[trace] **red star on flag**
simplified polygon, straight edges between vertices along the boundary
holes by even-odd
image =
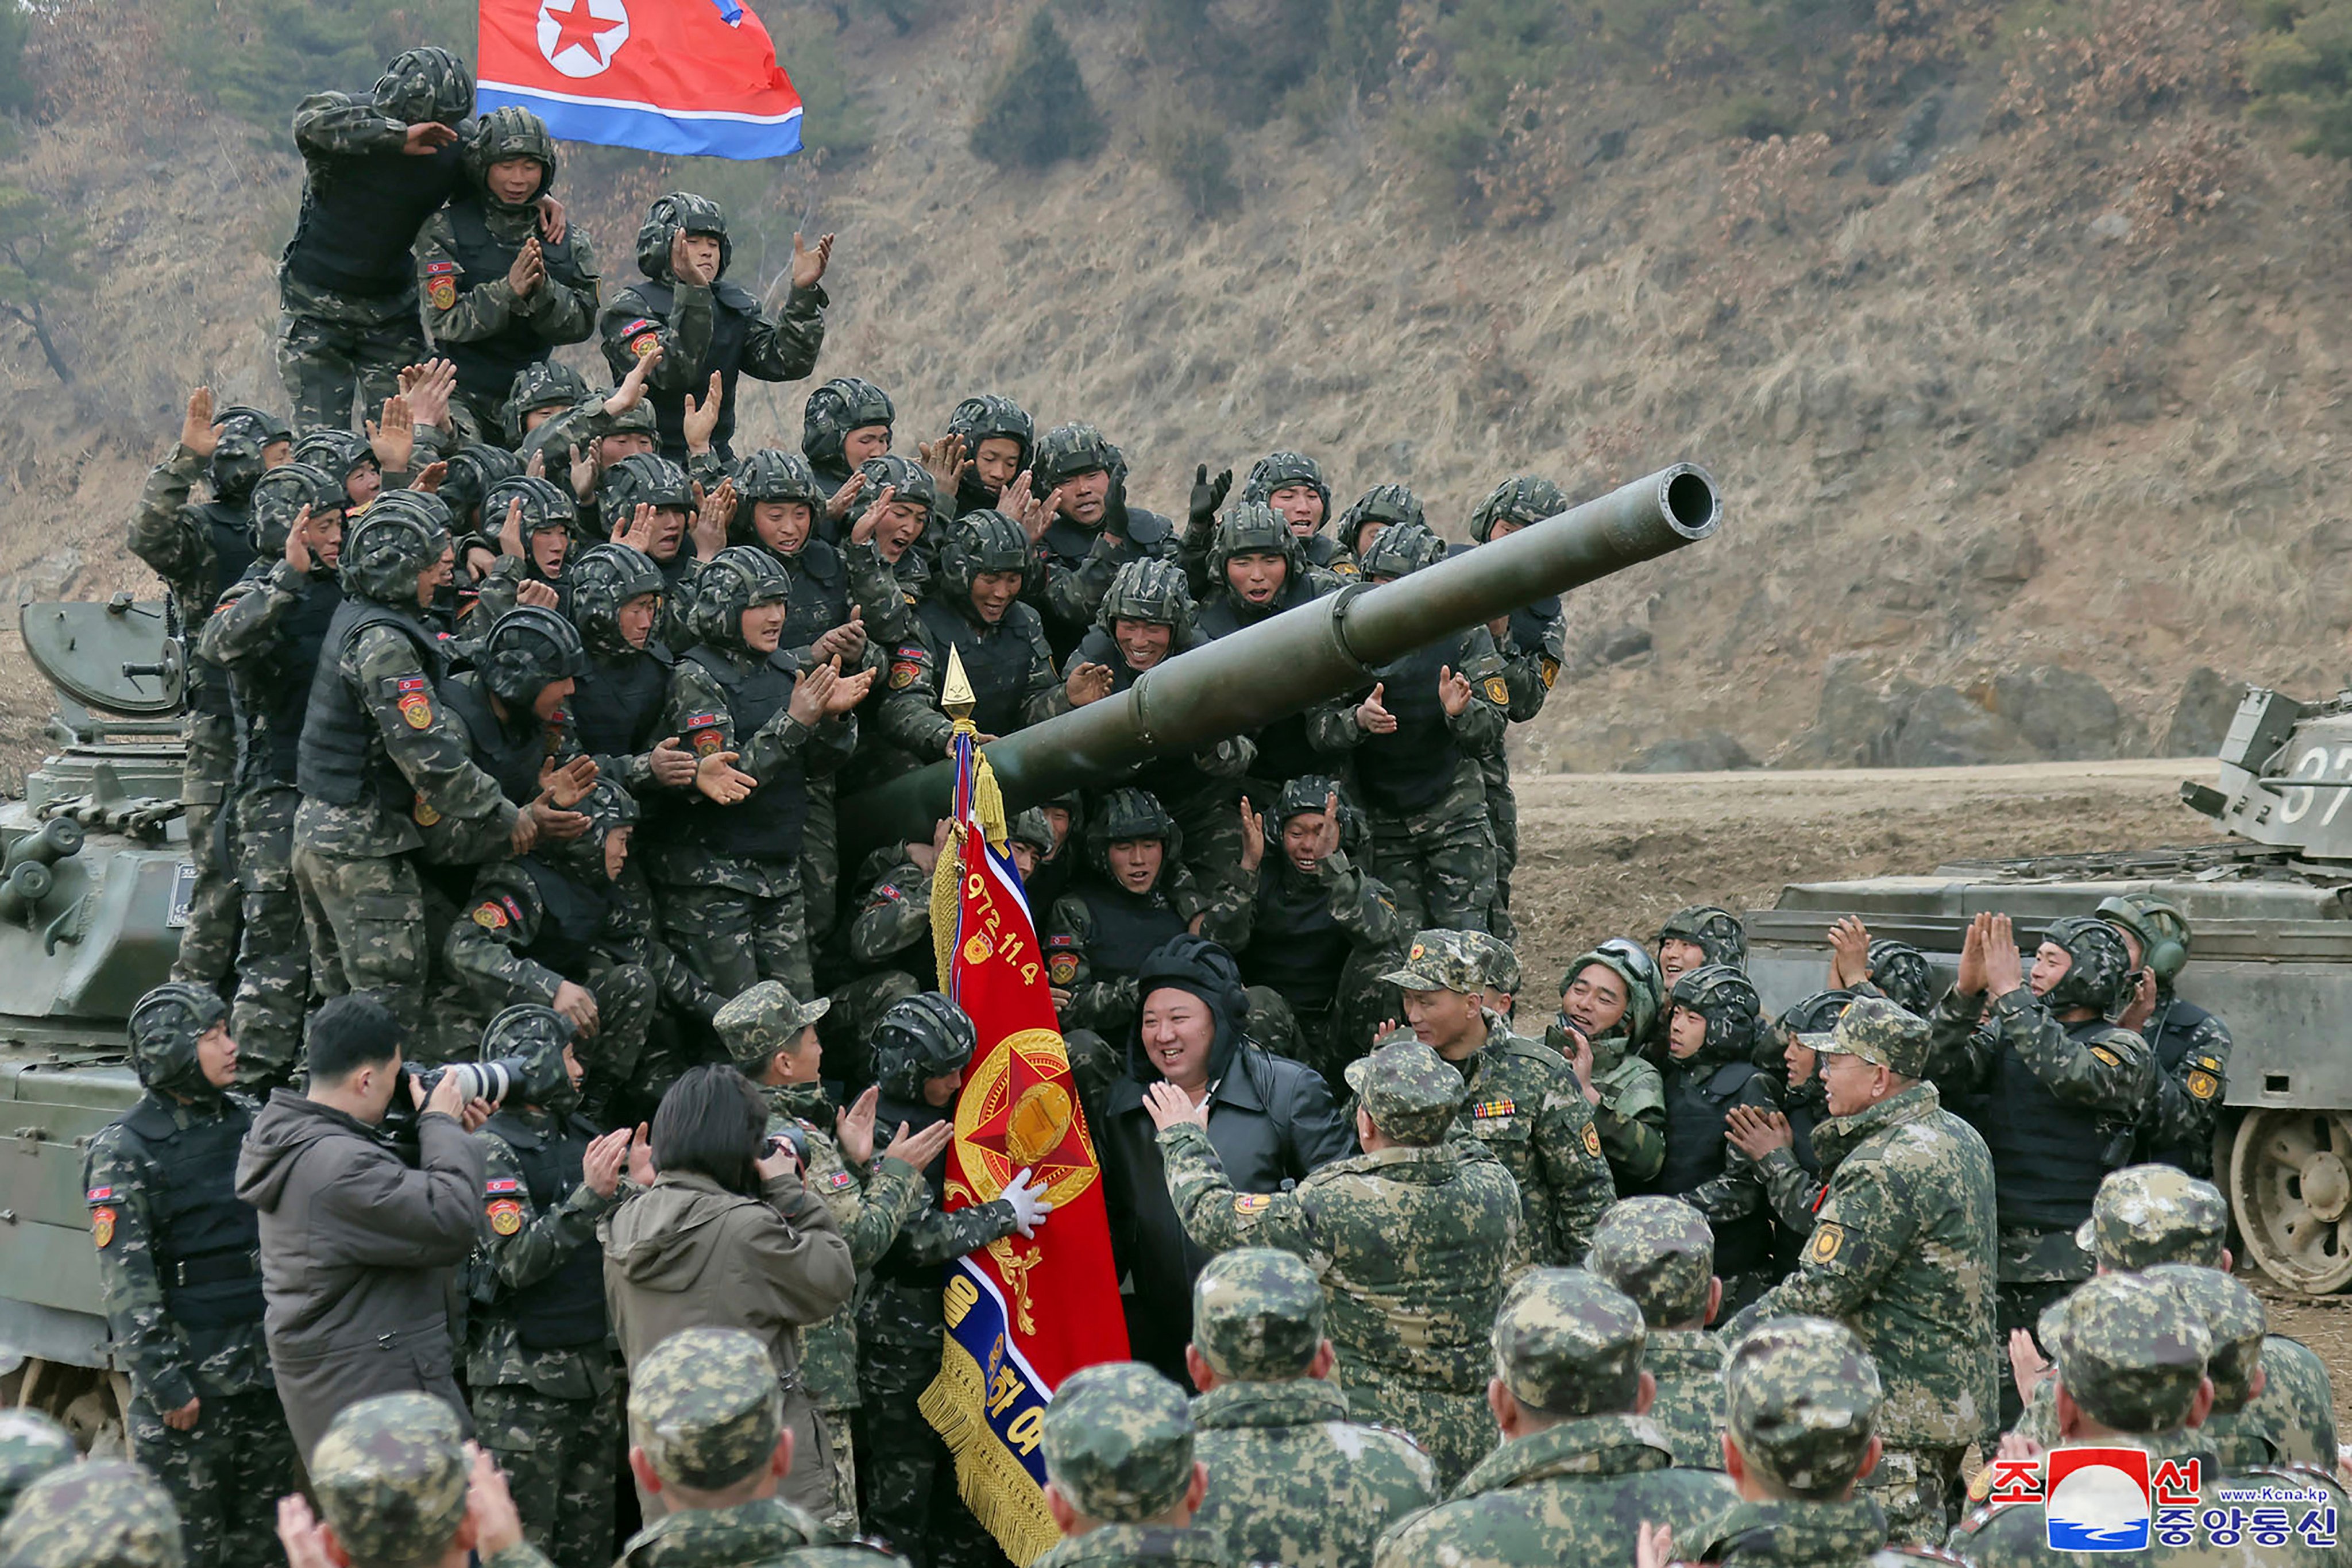
[[[558,11],[551,4],[546,7],[548,16],[559,19],[559,34],[549,52],[551,58],[573,46],[580,47],[601,64],[605,58],[599,43],[601,36],[611,29],[613,24],[596,16],[589,10],[588,0],[572,0],[567,9]]]

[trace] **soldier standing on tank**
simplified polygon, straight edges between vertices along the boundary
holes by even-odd
[[[984,394],[962,399],[951,413],[940,451],[924,453],[928,460],[953,464],[955,479],[942,496],[942,510],[949,520],[971,510],[1000,508],[1005,489],[1026,473],[1035,444],[1034,423],[1027,411],[1010,398]]]
[[[1182,835],[1155,798],[1140,789],[1121,788],[1111,791],[1095,808],[1086,829],[1086,866],[1050,912],[1043,938],[1053,999],[1065,1029],[1086,1028],[1113,1039],[1128,1032],[1140,1003],[1134,980],[1146,957],[1174,937],[1205,925],[1206,901],[1181,863]]]
[[[1460,932],[1428,929],[1415,934],[1401,966],[1382,977],[1402,993],[1404,1016],[1415,1037],[1463,1074],[1467,1091],[1454,1129],[1482,1143],[1512,1174],[1521,1200],[1521,1236],[1528,1258],[1538,1265],[1568,1265],[1583,1258],[1594,1226],[1617,1196],[1593,1119],[1568,1062],[1547,1046],[1512,1034],[1507,1021],[1483,1005],[1486,966],[1472,953]]]
[[[616,380],[658,349],[662,358],[647,382],[664,457],[681,464],[688,456],[685,423],[689,400],[707,400],[715,385],[720,407],[710,438],[719,458],[730,463],[739,375],[773,383],[803,379],[812,372],[823,343],[827,297],[821,285],[835,238],[827,233],[811,248],[794,233],[789,289],[782,312],[771,319],[750,292],[724,279],[732,255],[725,213],[715,200],[686,192],[656,197],[636,237],[636,262],[646,280],[623,288],[607,302],[597,322],[602,348]]]
[[[264,1334],[257,1215],[234,1194],[234,1166],[253,1112],[247,1101],[228,1092],[236,1077],[237,1051],[221,999],[209,989],[174,981],[148,993],[130,1010],[130,1059],[144,1091],[137,1104],[93,1138],[82,1167],[100,1288],[110,1335],[131,1376],[126,1427],[142,1462],[165,1484],[179,1512],[192,1568],[225,1568],[258,1561],[269,1551],[272,1500],[293,1485],[295,1447],[277,1395]]]
[[[1199,1457],[1211,1479],[1195,1522],[1220,1532],[1245,1562],[1279,1562],[1290,1568],[1369,1568],[1378,1533],[1406,1514],[1437,1501],[1435,1469],[1426,1452],[1402,1435],[1349,1422],[1347,1399],[1329,1380],[1336,1351],[1323,1332],[1325,1304],[1321,1288],[1307,1264],[1286,1252],[1246,1247],[1211,1259],[1195,1283],[1187,1371],[1199,1394],[1192,1402]]]
[[[837,537],[840,521],[858,510],[856,502],[872,499],[872,485],[863,476],[864,464],[890,453],[896,416],[895,406],[887,391],[858,377],[836,377],[814,389],[803,403],[802,453],[824,489],[825,520],[818,525],[824,537]]]
[[[1715,1237],[1700,1211],[1676,1198],[1647,1194],[1621,1200],[1604,1215],[1581,1265],[1631,1299],[1642,1311],[1648,1335],[1643,1363],[1657,1386],[1650,1415],[1664,1435],[1679,1467],[1716,1469],[1724,1462],[1719,1436],[1724,1424],[1724,1344],[1706,1331],[1723,1307],[1724,1284],[1714,1273]]]
[[[486,626],[520,604],[532,604],[570,616],[572,586],[569,571],[580,530],[576,504],[566,489],[543,478],[521,475],[495,481],[485,496],[483,534],[498,542],[498,553],[475,578],[476,607],[467,626]]]
[[[1705,965],[1724,965],[1745,973],[1747,959],[1747,939],[1743,925],[1730,911],[1713,906],[1692,906],[1678,910],[1664,921],[1649,950],[1655,953],[1662,994],[1669,994],[1684,973]]]
[[[1042,572],[1031,579],[1027,596],[1040,612],[1055,660],[1066,659],[1094,624],[1103,598],[1119,567],[1135,559],[1177,559],[1181,547],[1177,526],[1166,517],[1129,504],[1127,496],[1128,464],[1122,453],[1089,424],[1066,424],[1040,437],[1032,463],[1032,491],[1044,504],[1029,534]]]
[[[1733,1312],[1773,1283],[1771,1223],[1766,1189],[1751,1158],[1727,1142],[1727,1115],[1733,1108],[1776,1109],[1775,1080],[1752,1060],[1759,1026],[1759,997],[1744,974],[1727,965],[1710,963],[1683,972],[1671,993],[1666,1061],[1662,1071],[1667,1114],[1665,1155],[1652,1190],[1681,1198],[1706,1215],[1715,1233],[1715,1269],[1725,1280]]]
[[[614,1536],[614,1458],[621,1428],[620,1368],[610,1342],[596,1224],[615,1205],[633,1136],[629,1129],[604,1133],[579,1114],[582,1071],[569,1022],[546,1007],[526,1004],[502,1011],[481,1035],[482,1058],[520,1058],[526,1065],[496,1112],[474,1135],[484,1148],[484,1239],[471,1268],[473,1309],[469,1314],[467,1377],[479,1441],[504,1469],[528,1539],[562,1568],[593,1568],[608,1561]]]
[[[1559,595],[1550,595],[1487,623],[1502,661],[1509,698],[1506,713],[1511,723],[1525,724],[1538,716],[1564,663],[1565,622]],[[1515,930],[1509,912],[1510,879],[1518,853],[1517,816],[1507,754],[1500,745],[1478,757],[1486,784],[1489,826],[1496,856],[1496,893],[1489,913],[1489,928],[1508,940]],[[1519,475],[1500,483],[1472,514],[1471,531],[1476,544],[1489,543],[1569,510],[1570,502],[1558,484],[1536,475]]]
[[[1636,942],[1621,936],[1571,960],[1562,976],[1560,1011],[1547,1033],[1547,1042],[1570,1063],[1590,1107],[1620,1191],[1643,1191],[1654,1180],[1664,1160],[1666,1116],[1663,1076],[1642,1054],[1643,1045],[1655,1026],[1662,1001],[1655,963]]]
[[[2158,1073],[2154,1098],[2141,1121],[2137,1157],[2175,1164],[2194,1176],[2210,1178],[2216,1116],[2225,1096],[2228,1060],[2234,1042],[2223,1020],[2179,996],[2174,987],[2189,959],[2192,933],[2185,918],[2170,902],[2144,894],[2103,900],[2096,912],[2122,933],[2140,988],[2123,1021],[2147,1040]]]
[[[1424,509],[1417,495],[1407,486],[1391,483],[1374,486],[1344,509],[1335,527],[1336,542],[1360,575],[1362,558],[1379,532],[1396,523],[1408,522],[1427,529]]]
[[[1195,1426],[1181,1389],[1146,1365],[1128,1361],[1087,1367],[1065,1380],[1045,1413],[1042,1449],[1047,1475],[1045,1501],[1064,1539],[1035,1560],[1036,1568],[1225,1568],[1241,1561],[1223,1536],[1194,1522],[1207,1487],[1207,1469],[1195,1457]]]
[[[1240,499],[1244,503],[1265,505],[1281,517],[1298,541],[1308,565],[1346,580],[1358,575],[1354,558],[1324,529],[1331,521],[1329,487],[1318,462],[1312,457],[1292,451],[1276,451],[1256,460],[1244,482]]]
[[[1234,506],[1217,524],[1208,547],[1205,566],[1206,587],[1202,591],[1196,621],[1201,633],[1212,640],[1227,636],[1337,590],[1342,584],[1337,575],[1308,566],[1308,554],[1281,516],[1261,504],[1245,501]],[[1251,735],[1256,752],[1250,770],[1252,797],[1267,801],[1294,778],[1328,771],[1329,763],[1308,742],[1306,713],[1297,713],[1272,722]]]
[[[655,561],[665,584],[661,617],[656,635],[672,653],[682,653],[696,638],[689,624],[701,560],[689,533],[698,513],[692,484],[678,465],[654,454],[638,454],[626,457],[604,468],[598,477],[593,509],[600,527],[616,542],[629,544]]]
[[[1370,686],[1309,710],[1308,738],[1319,751],[1354,758],[1358,786],[1370,808],[1374,870],[1393,891],[1404,918],[1417,927],[1485,930],[1494,891],[1495,860],[1478,756],[1501,745],[1509,696],[1500,659],[1484,626],[1437,641],[1375,670]],[[1366,583],[1393,582],[1444,558],[1444,545],[1425,528],[1387,529],[1360,563]]]
[[[1028,539],[1018,523],[1000,511],[982,510],[956,519],[939,542],[938,576],[896,632],[881,633],[890,642],[887,682],[894,699],[907,711],[890,737],[912,756],[928,760],[946,754],[952,742],[953,723],[938,706],[950,647],[957,653],[976,704],[973,716],[983,742],[1011,733],[1056,711],[1061,690],[1038,612],[1019,598],[1030,559]],[[892,487],[878,493],[897,497]]]
[[[596,319],[598,272],[587,234],[570,228],[559,241],[542,237],[539,204],[555,184],[559,156],[544,121],[529,110],[509,105],[490,110],[459,146],[465,182],[445,207],[425,221],[415,245],[417,279],[436,351],[454,362],[457,395],[484,432],[499,429],[499,416],[520,373],[558,346],[588,339]]]

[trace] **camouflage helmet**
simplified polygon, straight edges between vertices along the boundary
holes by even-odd
[[[2139,944],[2142,965],[2151,970],[2160,984],[2169,985],[2185,966],[2189,955],[2191,931],[2185,915],[2172,903],[2149,892],[2103,899],[2095,911],[2099,916],[2131,934]]]
[[[670,192],[654,199],[639,228],[635,248],[636,261],[644,276],[657,281],[671,282],[670,256],[673,244],[678,234],[717,237],[720,245],[719,276],[723,276],[731,261],[732,248],[723,208],[715,200],[691,193]]]
[[[296,521],[306,508],[315,516],[331,512],[341,514],[349,504],[343,485],[324,470],[308,463],[289,461],[266,472],[252,487],[250,534],[257,552],[271,558],[282,554]]]
[[[549,1007],[539,1004],[516,1004],[499,1012],[485,1027],[479,1044],[478,1059],[485,1062],[518,1058],[524,1068],[510,1088],[518,1103],[536,1106],[562,1117],[578,1107],[581,1099],[564,1062],[564,1053],[573,1040],[574,1029],[570,1021]]]
[[[1517,1401],[1542,1413],[1563,1418],[1630,1412],[1636,1398],[1648,1331],[1636,1304],[1596,1274],[1580,1268],[1539,1268],[1525,1273],[1506,1295],[1490,1333],[1497,1376]]]
[[[170,982],[148,991],[134,1005],[126,1023],[131,1062],[143,1087],[163,1093],[212,1093],[198,1061],[198,1041],[213,1028],[227,1022],[228,1011],[216,992],[209,987],[184,982]]]
[[[363,465],[376,463],[372,445],[366,437],[350,430],[334,428],[316,428],[303,432],[293,443],[290,454],[292,460],[306,462],[321,468],[336,478],[339,484],[347,481],[351,474]]]
[[[631,546],[610,542],[596,544],[568,563],[565,575],[572,587],[573,618],[588,648],[601,654],[617,655],[629,647],[619,630],[618,615],[622,605],[645,594],[665,595],[667,584],[656,561]]]
[[[1462,941],[1465,933],[1448,929],[1425,929],[1415,931],[1401,965],[1381,975],[1381,982],[1412,992],[1446,992],[1471,996],[1480,995],[1486,984],[1486,964]]]
[[[407,1563],[433,1561],[449,1549],[466,1515],[471,1468],[457,1415],[442,1399],[418,1391],[377,1395],[348,1405],[336,1415],[307,1464],[320,1513],[353,1561]]]
[[[872,383],[857,377],[836,377],[810,391],[803,405],[802,452],[812,464],[844,464],[845,437],[854,430],[877,426],[887,427],[895,426],[895,405],[887,394]]]
[[[79,1458],[79,1448],[68,1430],[45,1414],[27,1406],[0,1408],[0,1520],[5,1520],[26,1488],[45,1474],[76,1464]]]
[[[734,477],[738,495],[746,505],[738,509],[737,526],[746,531],[745,543],[749,542],[749,504],[760,502],[798,502],[821,512],[831,498],[807,459],[799,454],[776,448],[763,448],[751,453],[737,463]]]
[[[1171,559],[1142,558],[1124,563],[1116,573],[1099,607],[1096,624],[1108,633],[1119,620],[1171,626],[1181,635],[1192,627],[1193,604],[1182,567]]]
[[[1926,1016],[1937,1001],[1936,975],[1932,963],[1917,947],[1896,940],[1882,938],[1872,941],[1867,946],[1865,960],[1872,984],[1909,1011]]]
[[[2107,1274],[2094,1278],[2041,1313],[2037,1337],[2053,1359],[2063,1392],[2094,1421],[2125,1434],[2154,1435],[2182,1428],[2189,1416],[2212,1352],[2212,1339],[2200,1313],[2177,1289],[2143,1275]]]
[[[1195,1281],[1192,1309],[1192,1342],[1219,1379],[1233,1381],[1281,1381],[1303,1376],[1315,1358],[1323,1339],[1324,1306],[1320,1284],[1304,1262],[1287,1252],[1247,1247],[1213,1258]]]
[[[145,1468],[122,1460],[93,1460],[48,1470],[24,1489],[0,1529],[0,1559],[14,1568],[182,1568],[184,1559],[182,1530],[171,1496]]]
[[[1707,1311],[1714,1265],[1714,1237],[1706,1217],[1690,1205],[1675,1197],[1651,1195],[1622,1198],[1607,1208],[1594,1229],[1583,1267],[1633,1300],[1651,1329],[1679,1329],[1702,1326]]]
[[[462,159],[472,182],[486,195],[488,168],[500,162],[522,156],[540,162],[543,174],[531,202],[552,188],[560,164],[555,142],[545,121],[534,112],[516,105],[501,105],[480,116],[473,134],[464,143]]]
[[[415,608],[418,577],[439,561],[451,543],[450,515],[435,495],[404,489],[384,492],[347,525],[339,558],[339,574],[347,595],[404,608]]]
[[[887,1094],[910,1101],[920,1098],[923,1083],[964,1069],[978,1046],[977,1031],[969,1016],[939,992],[923,992],[899,999],[886,1010],[873,1031],[871,1048],[876,1073]]]
[[[509,445],[520,445],[526,436],[522,422],[529,414],[545,409],[572,407],[591,396],[591,389],[583,375],[570,366],[551,359],[529,363],[516,374],[499,413]]]
[[[1664,921],[1652,945],[1653,951],[1662,951],[1664,942],[1670,940],[1685,941],[1699,947],[1709,965],[1726,965],[1743,971],[1747,959],[1747,938],[1743,924],[1729,911],[1716,906],[1691,906],[1676,911]]]
[[[426,46],[404,50],[389,63],[373,88],[372,100],[389,116],[409,124],[437,122],[455,128],[475,113],[475,83],[464,60],[446,48]]]
[[[1826,1319],[1800,1316],[1766,1321],[1743,1337],[1733,1350],[1724,1370],[1725,1424],[1747,1462],[1801,1498],[1826,1501],[1852,1488],[1876,1435],[1884,1406],[1884,1388],[1873,1358],[1850,1329]]]
[[[1285,782],[1266,825],[1269,836],[1276,836],[1291,819],[1307,813],[1323,813],[1328,802],[1336,799],[1339,814],[1341,847],[1356,853],[1370,831],[1362,814],[1352,802],[1348,786],[1334,774],[1308,773]]]
[[[1359,568],[1365,580],[1402,578],[1444,559],[1447,552],[1444,542],[1417,521],[1394,523],[1383,529],[1359,558]]]
[[[950,414],[947,426],[948,433],[963,440],[968,455],[975,453],[981,442],[992,438],[1006,438],[1017,441],[1024,464],[1036,445],[1034,421],[1025,409],[1011,399],[993,395],[981,395],[962,399]]]
[[[1006,836],[1008,844],[1022,843],[1030,845],[1037,849],[1041,857],[1052,854],[1056,847],[1056,839],[1049,819],[1042,807],[1032,806],[1017,814],[1009,824]]]
[[[283,421],[263,410],[249,405],[231,405],[219,410],[215,416],[215,447],[207,462],[206,476],[215,499],[233,502],[247,497],[266,468],[263,454],[269,446],[292,439],[292,432]]]
[[[1460,1071],[1416,1038],[1405,1038],[1384,1045],[1346,1065],[1342,1078],[1374,1127],[1395,1142],[1425,1148],[1444,1141],[1467,1093],[1467,1085]]]
[[[1475,542],[1482,544],[1490,542],[1496,523],[1502,521],[1523,527],[1537,523],[1570,509],[1565,491],[1555,482],[1539,476],[1519,475],[1500,482],[1473,512],[1471,531]]]
[[[1189,1403],[1181,1388],[1144,1363],[1125,1361],[1086,1367],[1064,1381],[1046,1407],[1042,1447],[1046,1473],[1060,1495],[1080,1514],[1110,1524],[1139,1524],[1174,1509],[1185,1497],[1194,1476],[1194,1425]]]
[[[803,1004],[780,982],[763,981],[741,992],[722,1005],[713,1016],[712,1025],[731,1061],[749,1077],[763,1073],[777,1053],[793,1046],[804,1030],[815,1025],[831,1009],[831,999],[821,994]]]
[[[1464,950],[1478,966],[1486,988],[1515,995],[1523,983],[1522,970],[1514,949],[1509,942],[1487,931],[1472,930],[1459,932]]]
[[[2261,1299],[2244,1284],[2219,1268],[2166,1262],[2145,1269],[2144,1278],[2170,1286],[2186,1299],[2202,1318],[2213,1345],[2205,1368],[2214,1385],[2216,1413],[2227,1414],[2239,1410],[2252,1397],[2267,1329],[2267,1310]]]
[[[1027,531],[1009,515],[988,508],[964,513],[947,526],[939,542],[939,578],[951,602],[968,597],[973,580],[981,574],[1027,571],[1034,553]]]
[[[1050,429],[1038,441],[1031,459],[1033,490],[1041,500],[1066,481],[1095,471],[1106,471],[1117,476],[1125,473],[1125,460],[1119,449],[1107,440],[1094,426],[1085,423],[1067,423]]]
[[[1409,522],[1426,527],[1423,505],[1412,490],[1402,484],[1382,484],[1367,490],[1349,506],[1340,516],[1335,533],[1341,547],[1356,552],[1360,531],[1365,525],[1376,522],[1385,526],[1400,522]]]
[[[1102,876],[1110,877],[1107,852],[1113,844],[1157,839],[1165,847],[1163,865],[1181,857],[1181,837],[1177,824],[1154,795],[1129,785],[1109,792],[1097,804],[1085,828],[1088,861]]]
[[[2114,1017],[2130,999],[2134,982],[2127,949],[2116,927],[2105,920],[2095,917],[2068,917],[2049,923],[2042,939],[2065,950],[2072,960],[2069,969],[2041,999],[2055,1013],[2087,1006],[2105,1017]]]
[[[739,545],[727,547],[705,565],[695,582],[690,616],[693,631],[702,642],[736,650],[745,647],[740,617],[753,606],[789,602],[791,579],[774,556],[762,548]]]
[[[747,1479],[772,1458],[785,1428],[782,1392],[765,1345],[741,1329],[704,1326],[682,1330],[656,1344],[634,1369],[628,1400],[629,1429],[649,1465],[665,1482],[705,1491],[719,1491]]]
[[[461,521],[472,516],[485,536],[495,542],[497,531],[484,504],[488,491],[499,483],[521,474],[523,464],[513,453],[500,447],[479,445],[463,449],[446,459],[447,469],[436,494],[450,509],[453,518]]]
[[[474,661],[487,689],[504,704],[527,709],[534,704],[548,686],[565,679],[575,679],[587,671],[585,652],[577,628],[556,609],[520,604],[499,616],[484,637]]]
[[[1857,995],[1843,1008],[1829,1033],[1801,1037],[1801,1043],[1822,1055],[1848,1055],[1915,1081],[1926,1078],[1932,1058],[1932,1035],[1927,1021],[1884,996]]]
[[[1620,1035],[1632,1041],[1646,1040],[1662,1010],[1659,969],[1651,954],[1630,938],[1612,938],[1571,960],[1562,975],[1559,990],[1564,996],[1580,972],[1597,963],[1615,972],[1627,991],[1625,1012],[1618,1024],[1601,1034],[1602,1038]]]
[[[696,510],[690,481],[684,468],[656,453],[635,453],[605,468],[598,483],[597,500],[600,513],[609,525],[625,525],[638,505],[649,505],[657,510],[681,510],[690,514]]]
[[[1761,1004],[1757,989],[1742,972],[1729,964],[1707,963],[1679,975],[1671,991],[1670,1006],[1696,1013],[1706,1020],[1706,1037],[1697,1055],[1715,1059],[1746,1057],[1753,1047],[1759,1030]]]
[[[568,488],[541,477],[520,475],[498,482],[483,499],[480,531],[485,537],[495,538],[502,534],[508,512],[518,500],[522,504],[518,522],[525,543],[542,531],[573,532],[578,522],[577,504]]]
[[[929,512],[937,512],[939,501],[936,479],[928,468],[912,459],[895,454],[887,454],[866,460],[857,470],[866,482],[860,495],[870,505],[886,485],[893,489],[893,500],[920,504]]]
[[[1265,505],[1276,491],[1297,484],[1312,488],[1322,500],[1324,515],[1318,524],[1318,529],[1330,521],[1330,489],[1319,466],[1313,458],[1293,451],[1278,450],[1264,456],[1253,465],[1242,486],[1240,500],[1245,503]]]
[[[2115,1271],[2142,1270],[2159,1264],[2179,1263],[2210,1268],[2222,1266],[2231,1215],[2220,1188],[2168,1164],[2151,1163],[2126,1166],[2106,1173],[2096,1192],[2091,1217],[2078,1227],[2074,1239],[2103,1268]]]
[[[1832,1029],[1838,1017],[1854,996],[1851,991],[1836,989],[1817,993],[1793,1005],[1778,1016],[1774,1027],[1780,1034],[1806,1035],[1826,1033]]]
[[[1237,557],[1249,554],[1277,554],[1286,561],[1291,581],[1298,578],[1306,569],[1305,551],[1299,538],[1285,520],[1264,503],[1245,500],[1233,505],[1217,523],[1212,538],[1208,558],[1211,584],[1225,584],[1227,565]]]

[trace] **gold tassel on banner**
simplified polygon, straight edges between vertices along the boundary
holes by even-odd
[[[956,822],[935,868],[929,900],[938,986],[942,993],[951,993],[950,977],[960,906],[964,823]],[[973,808],[988,841],[1001,854],[1006,851],[1008,825],[1001,792],[985,755],[974,752]],[[976,736],[978,732],[972,718],[977,701],[956,648],[950,644],[942,689],[941,710],[952,719],[957,735]]]
[[[955,1463],[959,1493],[974,1516],[1020,1568],[1025,1568],[1061,1538],[1033,1478],[988,1427],[983,1413],[987,1392],[982,1369],[952,1336],[943,1335],[942,1368],[939,1376],[919,1398],[919,1412],[938,1430]]]

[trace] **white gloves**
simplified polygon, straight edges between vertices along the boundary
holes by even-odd
[[[1035,1230],[1053,1211],[1054,1205],[1045,1199],[1046,1184],[1042,1179],[1033,1179],[1031,1170],[1024,1168],[1015,1173],[1001,1195],[1013,1208],[1018,1233],[1025,1238],[1034,1237]]]

